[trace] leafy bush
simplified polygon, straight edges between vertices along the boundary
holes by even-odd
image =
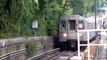
[[[36,0],[1,0],[0,3],[0,38],[14,37],[23,36],[32,36],[33,34],[33,29],[31,28],[32,22],[35,18],[36,5],[35,4],[37,3],[33,2]]]
[[[36,52],[36,49],[37,45],[36,41],[30,41],[26,43],[27,53],[28,58],[29,57],[33,56]]]

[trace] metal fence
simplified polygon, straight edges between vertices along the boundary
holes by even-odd
[[[80,51],[80,46],[87,46],[87,50],[89,51],[87,52],[87,60],[91,60],[92,59],[93,60],[94,59],[94,60],[106,60],[106,57],[103,56],[107,56],[107,55],[105,55],[106,54],[106,49],[107,49],[107,29],[90,29],[90,30],[78,30],[78,60],[79,60],[79,58],[81,58],[81,51]],[[99,40],[98,42],[100,43],[95,43],[94,41],[93,43],[90,43],[90,32],[94,31],[94,33],[98,32],[97,34],[98,34],[99,38],[96,38],[95,40]],[[80,32],[86,32],[88,34],[86,35],[87,36],[87,39],[86,40],[87,40],[87,44],[80,44],[80,36],[79,35],[80,35]],[[92,51],[93,52],[91,49],[96,46],[95,50],[96,50],[95,52],[95,56],[94,57],[93,56],[91,56]],[[82,59],[84,59],[82,58]],[[91,47],[92,47],[92,48]],[[97,49],[97,50],[96,49]],[[92,57],[92,58],[91,58]]]

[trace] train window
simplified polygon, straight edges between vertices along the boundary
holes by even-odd
[[[70,30],[75,30],[76,26],[76,20],[69,20],[69,26]]]
[[[79,21],[78,24],[78,29],[84,29],[84,22],[83,21]]]
[[[104,21],[103,24],[104,29],[107,29],[107,21]]]
[[[61,21],[60,24],[60,29],[61,31],[65,31],[66,29],[66,22],[65,21]]]

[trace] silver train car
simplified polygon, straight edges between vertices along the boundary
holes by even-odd
[[[61,45],[65,47],[70,48],[70,47],[73,48],[77,48],[77,31],[83,29],[95,29],[95,21],[86,19],[85,17],[78,15],[65,15],[67,16],[63,16],[60,20],[59,27],[59,39],[60,43],[63,43]],[[81,32],[81,40],[80,38],[81,42],[83,42],[87,41],[86,38],[87,38],[86,33],[87,32]],[[97,34],[94,32],[90,32],[90,40]],[[100,27],[102,23],[102,20],[99,24]]]

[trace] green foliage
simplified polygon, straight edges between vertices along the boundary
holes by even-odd
[[[95,4],[95,0],[86,0],[87,12],[95,12],[95,6],[97,10],[99,7],[104,7],[105,6],[106,8],[107,4],[107,0],[96,0],[96,6]]]
[[[73,9],[73,14],[80,14],[81,15],[85,13],[86,11],[86,0],[72,0],[71,5]]]
[[[55,0],[49,1],[51,0],[46,0],[40,1],[38,0],[39,4],[39,11],[38,9],[39,14],[38,12],[39,15],[37,15],[37,18],[40,24],[39,25],[38,31],[39,35],[43,35],[41,36],[46,35],[57,35],[53,33],[56,33],[56,31],[58,27],[56,26],[58,26],[58,22],[62,12],[61,13],[61,8],[62,8],[60,3],[59,5],[59,1]]]
[[[39,26],[37,30],[38,33],[36,33],[40,36],[46,36],[45,26],[44,15],[42,16],[43,15],[39,15],[38,18]]]
[[[35,11],[37,10],[36,5],[37,4],[33,2],[36,0],[1,0],[0,3],[0,38],[4,37],[8,37],[23,36],[29,36],[33,35],[33,33],[32,35],[33,31],[31,27],[32,22],[35,18]]]
[[[36,41],[30,41],[26,43],[27,49],[27,53],[28,57],[29,57],[33,56],[36,52],[36,49],[37,45]]]
[[[67,3],[66,7],[64,7],[66,3],[66,0],[0,0],[0,38],[5,37],[5,38],[8,37],[26,36],[30,36],[34,35],[34,29],[32,29],[32,21],[36,19],[39,23],[39,27],[38,27],[37,31],[36,31],[39,36],[43,36],[50,35],[55,36],[59,34],[57,34],[58,28],[58,24],[60,20],[60,17],[64,15],[73,14],[78,14],[82,15],[86,13],[87,11],[91,12],[89,11],[93,12],[95,7],[95,0],[71,0],[71,1]],[[101,3],[101,4],[98,2],[101,0],[98,0],[97,3],[97,7],[99,3],[100,4],[99,6],[103,6],[102,5],[107,3],[107,2],[104,1],[107,1],[107,0],[103,0]]]
[[[63,8],[64,5],[65,1],[66,0],[50,0],[52,1],[48,0],[41,0],[43,1],[38,0],[39,6],[39,11],[38,9],[39,15],[37,15],[41,18],[38,18],[38,19],[40,23],[38,30],[39,31],[39,35],[50,35],[54,36],[59,35],[57,33],[58,29],[58,25],[60,18],[63,14],[69,14],[67,13],[72,12],[72,9],[70,7],[67,9],[63,11],[62,12]]]

